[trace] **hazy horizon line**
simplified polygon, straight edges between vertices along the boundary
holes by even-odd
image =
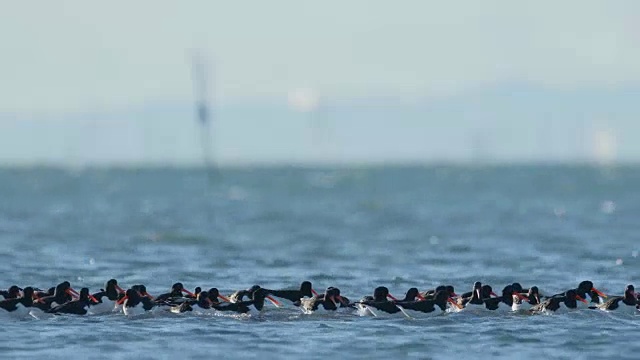
[[[110,170],[146,170],[165,169],[188,170],[226,170],[272,168],[328,169],[392,168],[411,167],[511,167],[523,166],[528,167],[572,167],[605,168],[636,167],[640,166],[640,160],[619,160],[608,162],[600,162],[586,159],[567,160],[559,159],[551,160],[527,159],[507,160],[483,160],[479,161],[465,160],[426,160],[422,161],[402,160],[387,161],[374,159],[369,161],[346,161],[342,162],[328,161],[253,161],[225,162],[213,164],[209,167],[195,162],[149,162],[123,161],[101,162],[89,162],[81,164],[42,161],[36,162],[0,162],[0,169],[6,170],[15,169],[45,169],[64,170],[85,169]]]

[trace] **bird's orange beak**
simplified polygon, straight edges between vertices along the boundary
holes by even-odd
[[[517,292],[513,292],[515,293],[511,294],[516,296],[521,300],[527,300],[527,301],[529,300],[528,296],[525,295]]]
[[[588,304],[588,301],[578,295],[576,295],[576,299],[586,304]]]
[[[592,290],[598,294],[600,296],[604,298],[607,298],[608,296],[595,288],[592,288]]]
[[[459,304],[450,297],[446,300],[454,306],[459,309],[463,309],[463,306]]]
[[[282,306],[277,300],[272,297],[272,296],[269,295],[265,297],[277,307],[282,307]]]
[[[395,301],[398,301],[398,299],[393,296],[394,295],[388,294],[387,293],[387,297]]]
[[[72,288],[68,288],[65,292],[69,295],[73,297],[79,298],[79,294]]]

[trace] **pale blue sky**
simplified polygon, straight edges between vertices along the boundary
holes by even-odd
[[[118,113],[118,121],[127,123],[146,116],[129,109],[166,103],[188,104],[192,98],[187,51],[199,47],[210,54],[216,65],[216,101],[219,106],[252,106],[256,104],[286,104],[287,94],[298,88],[310,88],[328,99],[339,102],[386,97],[409,104],[444,101],[474,102],[471,95],[498,89],[513,90],[512,83],[550,91],[546,97],[589,90],[606,94],[640,86],[640,1],[537,1],[524,4],[511,1],[302,1],[298,0],[264,1],[186,1],[176,2],[146,1],[3,1],[0,16],[0,112],[12,115],[0,120],[0,128],[15,144],[0,146],[9,159],[47,158],[43,148],[24,146],[28,142],[42,143],[38,134],[29,139],[14,138],[30,131],[16,130],[15,119],[29,118],[33,122],[57,120],[55,126],[63,134],[79,131],[76,122],[82,123],[82,114]],[[447,127],[446,117],[437,122],[418,122],[412,125],[419,133]],[[128,155],[117,151],[114,141],[104,138],[106,148],[114,146],[111,160],[144,159],[140,152]],[[584,115],[585,126],[609,127],[607,118]],[[422,153],[430,150],[416,145],[396,155],[420,159]],[[237,158],[250,157],[256,150],[238,140]],[[86,145],[82,142],[57,150],[63,159]],[[616,123],[631,124],[638,117],[632,106]],[[353,144],[364,149],[376,145],[364,139]],[[234,134],[243,132],[229,124],[223,126]],[[119,133],[114,119],[113,129],[105,129],[105,133]],[[182,112],[173,126],[178,127],[186,113]],[[274,149],[263,149],[259,154],[279,153]],[[274,121],[286,115],[266,115]],[[130,130],[127,135],[134,143],[136,138]],[[170,147],[158,152],[172,153]]]

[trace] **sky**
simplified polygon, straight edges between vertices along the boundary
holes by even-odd
[[[618,139],[633,128],[639,114],[631,99],[620,108],[615,96],[640,89],[640,4],[636,1],[539,1],[522,4],[508,1],[319,1],[184,1],[180,2],[63,0],[54,2],[0,0],[3,10],[0,14],[0,162],[62,161],[81,158],[83,162],[162,160],[164,155],[172,153],[171,142],[142,133],[165,106],[177,120],[163,119],[169,133],[183,131],[182,124],[192,115],[190,108],[193,91],[190,75],[191,56],[195,50],[209,58],[213,88],[210,95],[218,111],[216,121],[231,136],[232,145],[218,145],[219,161],[244,160],[302,161],[313,158],[315,151],[308,141],[291,141],[291,137],[312,136],[295,121],[310,118],[299,113],[324,106],[343,121],[333,127],[329,143],[340,142],[329,158],[367,161],[366,150],[375,148],[380,131],[372,136],[360,136],[352,124],[361,122],[371,104],[387,104],[397,112],[386,111],[389,126],[403,126],[408,133],[455,132],[445,110],[437,118],[418,121],[421,104],[472,107],[487,92],[499,97],[522,91],[531,93],[530,104],[587,93],[603,101],[596,115],[583,114],[580,99],[574,99],[572,108],[564,110],[568,118],[581,114],[581,125],[606,153],[612,138]],[[475,126],[464,123],[452,147],[437,148],[442,159],[474,159],[473,146],[461,152],[460,147],[479,136]],[[405,150],[384,149],[390,159],[433,160],[433,150],[416,138]],[[249,133],[274,127],[281,129],[273,134],[274,143],[292,142],[289,150],[266,144],[257,151]],[[191,149],[172,161],[192,161],[199,156],[197,141],[185,138]],[[522,149],[515,144],[487,149],[499,158]],[[577,144],[573,155],[546,151],[533,156],[555,158],[578,157],[583,145]],[[619,144],[622,158],[640,160],[640,152]],[[525,124],[511,129],[531,143],[536,136],[523,134],[534,127]],[[250,129],[237,125],[255,118],[264,118]],[[97,140],[103,145],[100,152],[83,151]],[[513,119],[504,114],[495,126],[502,129]],[[159,145],[143,151],[140,138]],[[134,143],[124,152],[118,137]],[[476,149],[497,139],[477,140]],[[304,154],[294,160],[290,153]]]

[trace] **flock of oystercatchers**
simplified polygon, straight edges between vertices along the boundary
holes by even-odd
[[[21,288],[15,285],[6,290],[0,290],[0,312],[16,318],[41,318],[47,314],[73,314],[80,315],[122,313],[127,316],[135,316],[157,311],[170,311],[176,313],[195,311],[208,313],[261,314],[266,310],[265,301],[269,301],[277,307],[298,307],[304,314],[350,312],[362,316],[378,317],[392,315],[415,317],[438,315],[446,312],[473,311],[492,311],[536,313],[553,313],[584,308],[640,314],[640,294],[636,294],[633,285],[627,285],[622,296],[608,296],[596,289],[591,281],[583,281],[576,287],[551,296],[543,296],[537,287],[524,288],[518,283],[506,285],[500,294],[496,294],[490,286],[476,281],[471,291],[458,295],[450,284],[421,292],[416,288],[409,289],[402,300],[391,295],[387,287],[377,287],[372,295],[353,302],[341,294],[337,287],[328,287],[322,295],[316,292],[309,281],[305,281],[295,290],[274,290],[255,285],[248,289],[237,291],[226,297],[215,288],[203,291],[199,286],[192,292],[184,288],[183,283],[175,283],[169,292],[154,297],[150,295],[144,285],[134,285],[125,291],[118,284],[117,280],[110,279],[101,291],[91,294],[88,288],[82,288],[78,294],[67,280],[47,290],[30,287]]]

